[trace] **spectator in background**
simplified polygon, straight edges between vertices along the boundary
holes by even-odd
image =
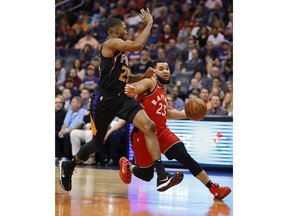
[[[199,57],[204,61],[206,61],[206,57],[209,55],[212,59],[215,59],[218,55],[217,51],[214,46],[214,44],[210,41],[206,41],[206,45],[200,49],[200,52]]]
[[[219,96],[217,95],[212,95],[211,100],[211,108],[207,110],[206,116],[209,115],[215,115],[228,116],[228,112],[221,107],[221,101]]]
[[[165,59],[165,60],[168,64],[170,69],[169,61],[165,54],[165,48],[163,46],[159,46],[157,49],[157,54],[156,58],[159,59]]]
[[[64,100],[64,107],[67,111],[69,109],[72,98],[72,94],[70,89],[66,88],[64,88],[62,92],[62,96]]]
[[[65,36],[66,37],[65,40],[65,48],[71,49],[69,48],[74,48],[75,44],[78,42],[81,37],[78,34],[77,36],[76,30],[71,29]]]
[[[229,14],[229,20],[225,27],[224,32],[224,34],[225,38],[232,42],[233,40],[233,14],[231,11]]]
[[[112,16],[112,17],[121,19],[122,21],[126,13],[126,5],[125,1],[117,1],[115,11],[117,13],[114,13],[119,15],[117,16]],[[110,15],[111,13],[112,8],[110,11]],[[141,8],[140,6],[139,8]]]
[[[228,57],[228,56],[231,51],[230,46],[230,42],[228,40],[224,40],[222,43],[221,47],[218,48],[218,57],[221,63],[222,63],[229,58]]]
[[[56,36],[56,41],[55,39],[56,44],[56,48],[64,48],[65,46],[65,38],[69,31],[70,31],[70,27],[66,20],[62,18],[61,18],[59,22],[59,24],[60,25],[56,26],[56,32],[55,30]]]
[[[70,70],[67,78],[69,78],[73,80],[73,88],[78,91],[79,91],[79,88],[82,82],[80,78],[78,76],[75,68],[72,67]]]
[[[214,10],[216,6],[216,4],[220,4],[219,5],[221,9],[223,5],[222,0],[206,0],[205,3],[205,8],[209,11]]]
[[[225,7],[223,7],[224,11],[224,15],[222,19],[226,25],[227,25],[230,19],[229,15],[232,13],[233,13],[233,2],[231,1],[227,3]]]
[[[232,93],[226,93],[226,94],[223,101],[222,106],[222,108],[226,110],[228,112],[228,116],[232,116],[233,114],[233,97]]]
[[[186,104],[189,100],[193,99],[198,98],[199,98],[199,92],[197,90],[193,90],[192,92],[188,94],[188,96],[185,101]]]
[[[233,94],[233,82],[231,81],[227,81],[226,84],[226,93],[228,93],[228,92]]]
[[[93,33],[91,29],[89,29],[85,34],[85,36],[81,37],[79,41],[75,44],[75,48],[78,49],[84,49],[85,45],[89,44],[92,48],[97,49],[99,44],[99,42],[93,37]]]
[[[146,49],[144,48],[141,53],[140,56],[140,61],[137,63],[132,65],[131,68],[132,73],[140,73],[144,74],[148,68],[149,67],[153,64],[152,63],[148,49]]]
[[[184,103],[183,99],[179,97],[180,91],[180,87],[175,85],[172,89],[172,95],[174,103],[174,108],[178,110],[178,111],[182,111],[184,108],[185,103]]]
[[[91,18],[92,16],[92,22],[94,17],[95,20],[96,19],[100,18],[99,17],[99,16],[101,9],[101,3],[98,1],[94,1],[92,10],[90,10],[89,15]]]
[[[172,15],[175,17],[173,18],[177,24],[176,28],[172,28],[175,27],[171,25],[172,29],[176,29],[178,25],[180,16],[178,9],[177,11],[177,6],[172,3],[173,4],[168,5],[168,9],[167,16],[168,16],[167,20],[169,20],[169,17]]]
[[[66,71],[62,64],[62,60],[60,59],[56,59],[55,62],[55,80],[56,88],[60,90],[61,86],[63,85],[66,78]]]
[[[196,46],[195,40],[196,39],[192,38],[188,40],[188,44],[186,48],[184,48],[184,50],[182,52],[181,58],[183,61],[184,62],[191,60],[192,60],[193,56],[192,58],[192,51],[193,49],[197,49],[197,44]]]
[[[91,17],[91,21],[90,25],[94,25],[96,21],[97,22],[101,22],[105,21],[103,20],[106,16],[106,9],[104,5],[102,4],[101,6],[101,2],[97,1],[94,1],[94,4],[92,10],[89,10],[89,17]]]
[[[205,58],[205,63],[206,63],[205,67],[206,71],[205,69],[207,76],[207,78],[211,78],[212,69],[215,67],[218,67],[220,69],[222,66],[220,61],[218,57],[214,58],[213,57],[211,54],[207,54]]]
[[[82,83],[83,78],[84,80],[85,74],[85,70],[83,70],[81,66],[81,62],[79,58],[75,58],[75,60],[74,60],[72,68],[76,70],[77,75],[80,79]]]
[[[60,139],[58,135],[61,129],[61,127],[64,121],[66,113],[67,112],[64,107],[64,99],[61,95],[57,95],[55,98],[55,163],[57,163],[60,158],[61,158],[63,150],[63,139]]]
[[[223,44],[222,43],[225,39],[224,35],[218,31],[220,30],[216,29],[218,28],[214,26],[213,25],[211,33],[208,37],[207,41],[209,41],[213,43],[214,47],[219,47]]]
[[[90,119],[90,112],[88,111],[87,110],[84,114],[83,120],[84,122],[83,128],[76,129],[72,130],[70,134],[71,148],[72,156],[75,156],[76,154],[79,150],[82,144],[82,143],[86,143],[90,141],[92,139],[92,135]],[[84,160],[83,164],[90,165],[95,164],[96,162],[95,158],[95,154],[93,154],[89,156],[89,157],[85,162]]]
[[[181,53],[187,46],[187,43],[185,42],[185,38],[181,35],[178,34],[177,37],[176,42],[176,46],[180,51],[181,49]]]
[[[204,85],[206,78],[205,74],[204,76],[201,70],[195,70],[193,74],[192,78],[195,78],[198,82],[198,87],[200,90],[201,92],[201,90]]]
[[[221,93],[221,88],[220,88],[216,86],[212,87],[209,97],[210,101],[212,97],[212,96],[217,95],[220,99],[221,103],[223,101],[224,97],[223,93]]]
[[[209,35],[209,31],[207,27],[205,26],[201,26],[197,34],[197,42],[200,49],[202,50],[202,48],[206,46],[208,37]]]
[[[180,49],[176,47],[176,40],[174,38],[170,38],[169,43],[170,44],[166,45],[166,49],[165,53],[166,57],[168,60],[168,65],[172,66],[171,67],[171,69],[174,68],[176,60],[176,59],[180,58],[182,53]]]
[[[61,159],[64,160],[72,159],[72,154],[70,138],[70,133],[75,129],[79,129],[83,127],[84,121],[84,114],[86,110],[82,108],[83,101],[81,97],[77,96],[72,99],[70,108],[68,110],[65,116],[64,122],[59,133],[59,138],[63,138],[64,146],[64,151]]]
[[[220,77],[213,77],[212,82],[212,89],[215,88],[215,87],[220,89],[220,98],[223,99],[225,94],[224,90],[221,88],[221,81]]]
[[[193,74],[195,70],[199,70],[203,71],[205,67],[205,65],[202,59],[200,57],[199,59],[198,50],[194,48],[194,49],[191,50],[192,59],[191,60],[187,60],[183,65],[183,69],[185,69],[186,73],[193,75],[191,74]]]
[[[89,44],[85,44],[83,49],[81,51],[81,55],[82,53],[85,57],[86,61],[90,62],[95,55],[96,55],[95,48],[91,48],[93,47]]]
[[[178,32],[178,21],[177,14],[175,13],[169,13],[168,15],[167,13],[166,23],[170,25],[173,32],[174,28],[175,30],[176,28],[177,32],[175,32],[175,33],[177,37]]]
[[[167,25],[166,24],[170,25],[166,22],[167,18],[167,7],[165,6],[162,7],[160,7],[157,14],[156,12],[155,15],[155,20],[154,22],[159,25],[161,29],[163,28],[163,24]]]
[[[89,89],[85,88],[83,88],[80,93],[80,97],[82,98],[83,102],[82,108],[85,108],[83,109],[89,110],[90,106],[89,108],[90,102],[90,97],[91,95]]]
[[[81,38],[85,33],[88,29],[88,25],[85,19],[84,15],[80,14],[78,17],[78,18],[77,22],[72,25],[71,29],[75,30],[78,37]]]
[[[69,89],[71,93],[72,97],[72,98],[76,96],[79,96],[79,92],[78,89],[76,89],[74,88],[73,79],[69,77],[65,80],[63,87],[63,89]]]
[[[98,56],[93,56],[95,57],[91,60],[90,64],[94,66],[94,73],[96,77],[99,77],[100,65],[100,57]]]
[[[160,44],[163,46],[165,46],[169,44],[170,39],[174,39],[176,42],[176,38],[177,36],[173,31],[172,33],[171,26],[169,24],[165,24],[163,29],[163,33],[160,36]]]
[[[221,20],[224,24],[223,20],[226,12],[225,10],[219,2],[216,2],[213,10],[209,11],[209,18],[208,22],[213,24],[214,15],[217,14],[218,18],[219,16],[219,20]],[[223,32],[223,28],[219,28],[220,31]],[[215,26],[219,27],[218,24],[219,23],[215,23],[216,24]]]
[[[207,16],[204,6],[205,5],[201,5],[201,4],[199,1],[195,7],[195,10],[191,18],[192,19],[194,23],[198,23],[200,25],[198,26],[203,26],[203,24],[206,24],[208,19]]]
[[[167,97],[167,105],[168,107],[166,108],[171,109],[175,109],[174,104],[174,102],[172,94],[168,94],[166,95]]]
[[[221,19],[219,14],[215,12],[214,12],[212,16],[212,18],[210,22],[209,23],[208,22],[209,26],[213,26],[217,28],[219,32],[223,32],[225,27],[225,25],[223,21]]]
[[[130,12],[126,13],[124,16],[124,21],[128,27],[132,27],[137,28],[138,25],[141,21],[142,23],[142,18],[140,17],[139,12],[135,9],[131,9]]]
[[[136,37],[135,36],[136,32],[135,28],[131,27],[129,27],[127,31],[127,40],[129,40],[134,41]]]
[[[200,91],[199,84],[199,83],[197,79],[196,78],[192,78],[190,81],[190,86],[189,84],[188,93],[187,91],[186,96],[189,97],[189,93],[190,95],[193,91],[193,94],[198,96],[199,95],[201,90]]]
[[[226,82],[229,81],[231,81],[232,83],[233,79],[233,61],[232,57],[233,59],[232,55],[231,58],[229,53],[228,58],[228,59],[223,61],[223,71],[222,73]]]
[[[99,78],[95,76],[95,70],[94,66],[90,64],[90,66],[89,64],[86,70],[87,76],[83,79],[82,83],[79,88],[79,89],[81,92],[83,88],[87,88],[92,93],[94,89],[98,86],[99,80]]]
[[[212,106],[210,101],[209,98],[210,92],[208,88],[204,87],[202,87],[200,92],[199,97],[201,99],[206,103],[207,109],[207,110],[211,108],[211,106]]]
[[[109,13],[107,18],[115,18],[119,19],[124,20],[124,16],[126,14],[123,14],[123,15],[118,13],[117,10],[117,8],[110,8],[110,13]],[[119,2],[118,0],[117,4]],[[126,9],[125,10],[126,12]]]
[[[190,23],[190,21],[192,14],[191,5],[189,3],[185,2],[186,3],[182,3],[180,7],[181,7],[180,11],[181,11],[179,22],[178,29],[182,29],[183,27],[184,26],[185,26],[187,22],[191,25],[192,28],[193,24],[194,23]]]
[[[151,33],[149,34],[146,44],[147,48],[148,46],[149,51],[156,49],[159,44],[160,46],[160,35],[159,26],[157,24],[153,24],[151,29]]]
[[[178,74],[181,74],[186,72],[187,71],[183,70],[183,62],[181,58],[177,58],[179,59],[176,59],[175,64],[173,69],[172,67],[171,74],[173,71],[173,74],[171,76],[173,77]]]
[[[213,78],[218,77],[220,78],[221,84],[220,88],[223,90],[227,89],[226,88],[226,84],[224,76],[220,73],[220,71],[219,67],[215,66],[214,65],[211,69],[210,73],[210,77],[209,75],[206,80],[204,85],[210,89],[211,90],[213,86]]]
[[[141,34],[145,27],[145,23],[143,21],[139,22],[139,23],[135,32],[134,37],[136,38]]]
[[[177,36],[182,36],[184,39],[185,44],[187,45],[189,41],[192,38],[188,37],[190,36],[192,31],[192,27],[189,22],[190,21],[186,20],[183,27],[179,30]]]
[[[104,24],[102,24],[99,20],[95,20],[93,23],[92,28],[93,36],[100,44],[104,42],[107,36],[106,30]]]

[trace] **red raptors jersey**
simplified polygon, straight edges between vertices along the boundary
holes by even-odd
[[[156,87],[150,94],[146,95],[145,95],[140,94],[136,96],[136,100],[139,101],[152,121],[154,121],[156,125],[156,131],[158,131],[166,127],[166,115],[167,103],[166,90],[162,89],[160,84],[158,81]]]
[[[166,116],[167,102],[166,91],[162,89],[160,84],[157,81],[157,86],[150,94],[145,96],[143,95],[137,95],[136,100],[140,102],[147,114],[151,119],[151,120],[155,122],[157,134],[157,140],[158,138],[161,153],[164,154],[172,146],[181,140],[172,132],[170,130],[166,125]],[[135,162],[142,168],[146,168],[150,166],[154,163],[152,158],[145,144],[145,140],[144,135],[142,131],[138,130],[133,132],[131,139]]]

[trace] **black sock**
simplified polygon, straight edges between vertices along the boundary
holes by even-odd
[[[164,167],[161,159],[157,160],[154,161],[154,166],[156,170],[157,174],[160,179],[164,179],[166,176],[165,172],[165,168]]]
[[[206,184],[207,189],[208,188],[210,188],[213,183],[211,180]]]

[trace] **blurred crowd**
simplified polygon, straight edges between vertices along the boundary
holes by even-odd
[[[94,0],[56,0],[55,11],[55,89],[56,117],[60,118],[58,114],[62,113],[62,121],[56,129],[56,139],[60,143],[56,149],[56,158],[71,158],[76,150],[72,148],[86,141],[83,133],[76,144],[71,144],[70,134],[74,129],[85,130],[89,120],[84,121],[84,117],[89,111],[89,101],[90,95],[99,82],[99,48],[106,38],[105,21],[110,17],[120,18],[126,23],[128,34],[128,40],[135,40],[145,27],[139,14],[140,8],[149,8],[154,19],[153,26],[145,47],[141,52],[128,52],[128,58],[132,73],[144,73],[154,59],[161,58],[166,59],[169,65],[171,73],[171,83],[167,86],[168,100],[169,107],[174,109],[183,110],[186,102],[189,98],[198,97],[204,100],[207,105],[207,115],[233,116],[233,0],[227,0]],[[106,156],[97,163],[103,164],[113,164],[121,155],[116,155],[112,144],[106,151]],[[81,124],[70,125],[73,118],[73,113],[79,115],[80,109],[84,109]],[[57,99],[63,106],[57,108]],[[65,148],[68,152],[64,153],[63,146],[70,146]],[[68,120],[67,112],[71,112]],[[78,99],[72,104],[73,98]],[[65,134],[70,138],[65,140]],[[92,158],[93,163],[98,162]],[[75,108],[76,103],[80,104]]]

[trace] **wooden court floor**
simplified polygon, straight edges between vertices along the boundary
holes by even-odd
[[[127,185],[122,182],[118,175],[117,166],[113,169],[98,169],[94,167],[80,166],[75,168],[72,180],[72,189],[69,193],[62,189],[58,182],[59,176],[59,168],[55,166],[55,216],[139,216],[233,216],[233,178],[232,174],[223,173],[207,172],[211,179],[221,185],[230,187],[232,191],[223,201],[215,200],[208,190],[199,180],[194,177],[186,169],[177,169],[184,172],[184,179],[180,184],[173,187],[164,192],[157,192],[156,187],[156,173],[150,182],[145,182],[140,180],[133,176],[131,184]],[[167,169],[170,173],[175,172],[175,169]]]

